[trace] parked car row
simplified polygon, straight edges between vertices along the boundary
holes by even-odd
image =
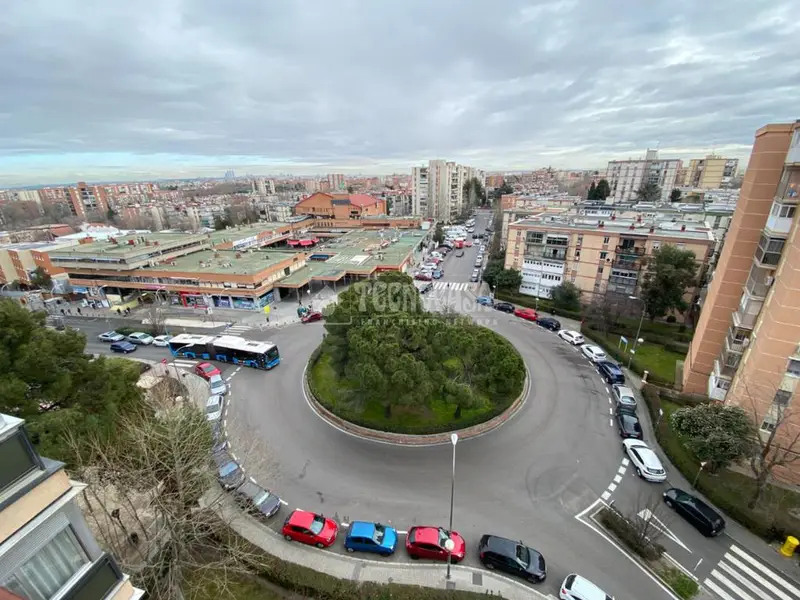
[[[572,345],[579,345],[581,352],[597,369],[602,378],[610,384],[614,406],[614,415],[618,433],[622,439],[623,451],[629,459],[637,476],[649,482],[660,483],[667,480],[666,470],[655,451],[644,442],[643,428],[637,413],[638,404],[633,390],[625,385],[625,377],[621,366],[608,359],[603,349],[595,345],[587,344],[581,334],[575,331],[563,330],[557,335]],[[664,503],[706,536],[710,538],[724,532],[725,524],[723,517],[701,499],[678,488],[669,488],[663,494]],[[573,596],[561,596],[569,599]]]
[[[170,335],[162,335],[154,337],[144,332],[134,332],[126,336],[116,331],[111,330],[98,335],[98,339],[103,342],[111,343],[110,350],[114,352],[126,354],[135,351],[137,346],[142,345],[152,345],[160,347],[164,347],[168,345]]]

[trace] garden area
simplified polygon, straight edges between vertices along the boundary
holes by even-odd
[[[777,485],[767,484],[754,507],[749,506],[756,493],[757,483],[753,476],[723,467],[711,472],[706,469],[700,471],[700,458],[690,449],[692,445],[688,439],[675,431],[673,424],[675,411],[687,406],[699,406],[702,402],[687,396],[669,394],[652,385],[645,385],[642,390],[650,416],[655,427],[657,440],[671,462],[687,480],[692,481],[699,475],[695,488],[721,510],[755,534],[768,541],[784,539],[787,534],[796,535],[800,530],[800,494]],[[717,451],[721,448],[732,448],[732,442],[722,437],[713,444]],[[758,452],[758,448],[744,447],[745,459],[747,453]],[[740,436],[744,442],[752,433]],[[664,412],[659,421],[659,409]],[[737,454],[735,447],[732,456]],[[711,460],[706,456],[702,457],[706,460]]]
[[[338,416],[352,423],[377,430],[411,434],[429,434],[454,430],[482,423],[504,412],[522,394],[525,378],[524,364],[519,354],[506,339],[460,315],[425,312],[411,278],[399,273],[387,273],[371,281],[360,282],[341,294],[337,303],[327,311],[324,342],[311,358],[308,380],[312,393],[323,406]]]

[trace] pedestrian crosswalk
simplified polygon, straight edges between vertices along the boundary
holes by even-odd
[[[178,368],[191,369],[199,362],[195,360],[183,359],[178,358],[171,362]]]
[[[454,282],[435,281],[433,284],[433,290],[444,289],[449,289],[455,291],[463,291],[469,289],[470,283],[464,282]]]
[[[225,329],[225,334],[230,335],[241,335],[246,332],[252,329],[252,327],[245,325],[233,325]]]
[[[703,583],[704,587],[723,600],[800,600],[800,589],[796,583],[774,569],[769,567],[756,558],[733,544]]]

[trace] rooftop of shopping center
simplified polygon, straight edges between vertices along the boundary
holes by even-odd
[[[150,270],[189,273],[195,273],[199,272],[238,275],[252,275],[273,267],[288,259],[296,258],[303,261],[304,253],[258,250],[245,250],[241,251],[229,250],[204,250],[169,260],[149,268]]]

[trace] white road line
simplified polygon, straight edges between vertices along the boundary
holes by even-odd
[[[231,453],[231,455],[233,459],[238,461],[238,459],[234,453]]]
[[[706,579],[703,585],[711,590],[723,600],[738,600],[733,597],[723,590],[718,586],[710,579]]]
[[[340,527],[349,527],[349,523],[345,522],[341,522],[340,525]]]
[[[288,505],[288,502],[284,501],[286,500],[281,499],[279,500],[281,504],[285,506]]]
[[[626,466],[620,466],[619,470],[618,468],[618,473],[620,474],[624,474],[626,470]]]
[[[613,481],[615,482],[613,483],[619,484],[622,478],[622,476],[618,474],[618,475],[615,476]]]
[[[609,414],[612,415],[613,415],[613,409],[611,406],[609,409]]]
[[[627,458],[623,458],[622,463],[622,465],[626,467],[630,464],[630,460]]]
[[[399,535],[407,535],[407,531],[403,530],[397,530],[396,534],[397,533]]]
[[[790,597],[764,579],[760,577],[740,562],[737,566],[756,580],[773,592],[774,596],[766,594],[764,590],[760,589],[746,577],[738,572],[734,567],[724,562],[720,562],[718,566],[746,587],[757,596],[765,600],[774,600],[777,598],[784,600],[792,600]],[[728,561],[735,564],[729,557]]]
[[[617,487],[617,484],[615,483],[610,483],[608,487],[608,491],[613,493]]]
[[[601,498],[605,501],[607,501],[611,495],[611,493],[605,490],[601,496]]]
[[[736,546],[734,544],[730,549],[747,561],[764,574],[771,578],[775,582],[782,586],[788,591],[796,596],[800,596],[800,590],[791,583],[787,581]],[[736,560],[729,552],[726,556],[727,560],[736,564]],[[743,566],[739,568],[747,569],[751,572],[753,571],[741,563],[737,563]],[[753,573],[754,578],[758,576]]]
[[[613,419],[609,419],[609,423],[610,427],[613,427]]]
[[[716,569],[711,572],[710,578],[711,576],[720,582],[737,595],[740,600],[757,600],[740,588]]]

